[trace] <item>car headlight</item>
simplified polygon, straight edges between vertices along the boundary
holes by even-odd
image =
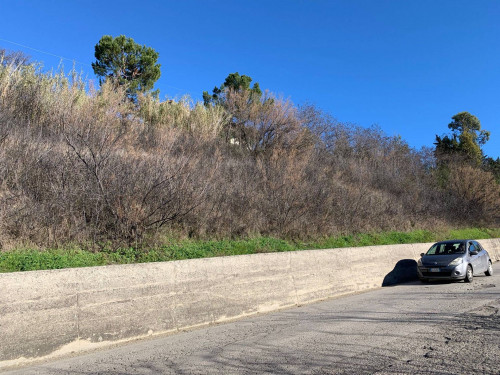
[[[463,258],[458,258],[454,259],[451,263],[450,262],[448,266],[456,266],[462,263],[463,262]]]

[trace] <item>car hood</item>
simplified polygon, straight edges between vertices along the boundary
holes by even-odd
[[[429,266],[446,266],[455,259],[464,256],[461,254],[450,254],[448,255],[426,255],[422,257],[422,265]]]

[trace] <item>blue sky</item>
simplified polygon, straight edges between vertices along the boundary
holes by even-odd
[[[451,116],[461,111],[469,111],[480,119],[483,127],[493,134],[484,148],[486,155],[500,158],[500,18],[500,0],[260,0],[104,1],[54,1],[0,0],[2,27],[0,31],[0,47],[24,51],[47,68],[58,67],[59,58],[10,43],[5,40],[67,58],[63,63],[69,68],[72,59],[78,61],[76,66],[90,78],[95,79],[90,65],[94,58],[94,47],[102,35],[125,35],[160,52],[162,76],[155,86],[160,89],[162,98],[190,94],[194,99],[201,100],[201,92],[220,84],[231,71],[249,75],[263,88],[291,99],[295,104],[313,103],[343,122],[355,123],[365,127],[377,124],[389,135],[401,135],[412,147],[432,146],[436,134],[447,134]]]

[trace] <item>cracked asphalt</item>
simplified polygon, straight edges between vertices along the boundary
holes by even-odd
[[[379,289],[365,293],[337,298],[313,304],[185,332],[136,342],[108,349],[8,371],[6,374],[211,374],[495,374],[500,375],[500,263],[494,265],[495,274],[491,277],[477,276],[471,285],[461,282],[437,282],[425,284],[414,282]]]

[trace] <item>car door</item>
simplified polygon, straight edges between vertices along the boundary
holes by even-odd
[[[474,244],[473,240],[468,243],[468,249],[470,260],[471,266],[472,264],[474,274],[478,274],[482,272],[482,268],[480,256],[479,251],[481,250]],[[473,254],[471,253],[475,251],[479,253]]]
[[[478,254],[480,258],[482,272],[484,272],[487,270],[488,266],[488,255],[486,251],[477,241],[473,241],[474,245],[479,249],[479,254]]]

